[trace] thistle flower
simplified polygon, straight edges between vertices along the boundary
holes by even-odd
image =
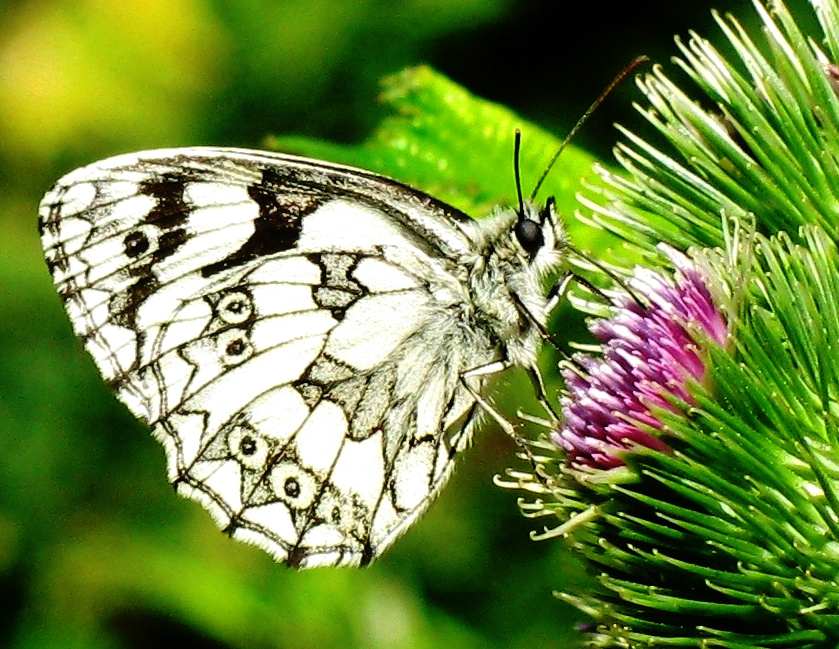
[[[595,630],[589,634],[590,647],[626,648],[692,646],[760,649],[780,646],[812,649],[839,646],[839,552],[839,434],[839,360],[835,348],[839,335],[839,251],[824,230],[810,226],[800,231],[801,245],[782,233],[769,239],[758,234],[739,248],[747,268],[733,268],[725,250],[694,251],[694,270],[681,265],[672,284],[659,273],[638,272],[631,284],[634,292],[646,287],[645,307],[634,301],[594,329],[605,333],[603,360],[587,357],[585,377],[608,375],[611,349],[624,361],[634,351],[645,350],[620,369],[640,381],[610,379],[599,392],[591,385],[568,394],[565,410],[577,405],[580,419],[612,414],[611,423],[626,421],[634,425],[632,444],[598,441],[586,456],[575,446],[577,468],[569,464],[570,453],[557,451],[557,437],[564,444],[577,424],[569,420],[563,429],[534,444],[534,471],[511,470],[500,485],[527,491],[533,498],[520,502],[526,516],[559,522],[533,538],[548,539],[566,535],[597,580],[590,590],[557,594],[594,618]],[[743,288],[741,308],[723,313],[708,290],[709,279],[724,296]],[[624,408],[638,403],[655,404],[643,415]],[[631,462],[631,466],[612,470],[614,456]],[[640,395],[639,383],[650,389]]]
[[[591,328],[602,343],[603,358],[579,355],[563,368],[569,391],[562,404],[566,422],[533,444],[534,470],[511,470],[499,484],[524,491],[523,514],[549,522],[534,539],[567,538],[596,580],[592,589],[557,594],[593,618],[596,629],[588,637],[589,646],[632,649],[643,647],[823,648],[839,646],[839,425],[839,163],[839,101],[835,89],[839,44],[839,0],[810,0],[824,34],[822,39],[804,34],[781,1],[766,8],[756,2],[768,48],[756,42],[733,18],[717,18],[737,59],[731,62],[697,34],[679,45],[683,59],[676,62],[706,96],[693,99],[658,68],[638,82],[649,103],[640,110],[667,141],[664,149],[626,130],[616,153],[627,174],[601,172],[607,186],[585,201],[592,221],[625,240],[622,259],[599,259],[598,265],[624,277],[641,262],[650,270],[636,271],[629,281],[633,295]],[[664,265],[660,245],[690,253],[693,269],[679,261],[673,283],[655,268]],[[590,300],[571,295],[576,306],[596,315]]]
[[[723,315],[714,303],[702,273],[681,257],[676,282],[671,282],[661,274],[647,269],[637,269],[629,284],[632,291],[612,318],[595,320],[589,328],[603,344],[603,360],[579,354],[562,371],[569,393],[561,400],[565,426],[551,436],[555,444],[566,451],[570,463],[606,469],[620,466],[624,462],[614,454],[614,449],[627,449],[636,444],[659,450],[667,449],[665,442],[643,429],[661,429],[661,423],[650,408],[661,408],[679,412],[672,400],[693,403],[685,387],[689,380],[704,382],[707,367],[702,350],[706,339],[724,347],[728,333]]]

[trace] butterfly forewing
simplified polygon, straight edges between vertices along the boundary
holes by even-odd
[[[281,560],[296,566],[369,563],[423,511],[451,473],[455,455],[468,444],[475,419],[475,403],[461,380],[462,371],[499,359],[501,346],[492,331],[465,325],[459,314],[472,305],[463,261],[473,255],[472,222],[458,211],[416,190],[365,171],[265,152],[196,148],[155,151],[113,158],[68,174],[42,199],[40,223],[48,265],[75,329],[116,395],[149,427],[166,448],[170,478],[181,493],[200,501],[231,536],[259,544]]]

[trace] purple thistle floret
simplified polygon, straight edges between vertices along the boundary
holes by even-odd
[[[610,453],[610,449],[626,449],[639,445],[659,450],[669,448],[663,441],[640,428],[638,424],[655,429],[661,428],[661,423],[649,409],[654,407],[677,411],[668,396],[690,403],[692,399],[685,388],[688,378],[702,383],[707,371],[701,346],[710,340],[723,347],[727,343],[728,329],[723,315],[714,303],[703,276],[686,258],[678,257],[675,281],[647,269],[638,269],[629,283],[633,293],[648,303],[640,305],[635,297],[625,299],[611,319],[595,320],[589,328],[602,343],[603,359],[577,354],[574,363],[565,364],[562,372],[567,384],[567,395],[561,400],[565,421],[563,427],[552,435],[554,443],[566,451],[569,464],[605,469],[621,466],[624,462]]]

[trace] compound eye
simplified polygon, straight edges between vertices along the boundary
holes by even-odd
[[[520,221],[515,225],[514,232],[516,237],[520,245],[527,253],[532,255],[540,249],[545,243],[541,224],[528,218]]]

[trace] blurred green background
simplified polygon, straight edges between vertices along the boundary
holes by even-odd
[[[509,106],[520,115],[561,136],[617,71],[640,52],[665,63],[675,52],[671,36],[691,29],[713,34],[710,6],[747,16],[749,2],[647,0],[611,7],[597,3],[497,0],[282,0],[144,0],[21,1],[0,3],[0,292],[0,603],[0,646],[5,647],[537,647],[572,647],[579,642],[573,627],[583,616],[550,596],[584,577],[559,543],[532,543],[527,534],[533,526],[517,513],[516,494],[493,487],[491,477],[511,464],[512,442],[490,426],[480,434],[437,504],[385,556],[368,569],[290,572],[259,550],[225,539],[199,505],[176,497],[166,482],[162,448],[110,395],[70,329],[43,262],[35,227],[39,197],[64,172],[99,158],[135,149],[195,144],[258,146],[268,134],[296,134],[344,142],[360,142],[384,115],[376,100],[378,79],[409,65],[426,62],[477,94]],[[629,105],[640,98],[633,84],[625,83],[592,118],[576,142],[606,160],[614,137],[611,122],[639,124]],[[516,381],[501,381],[496,392],[510,402]]]

